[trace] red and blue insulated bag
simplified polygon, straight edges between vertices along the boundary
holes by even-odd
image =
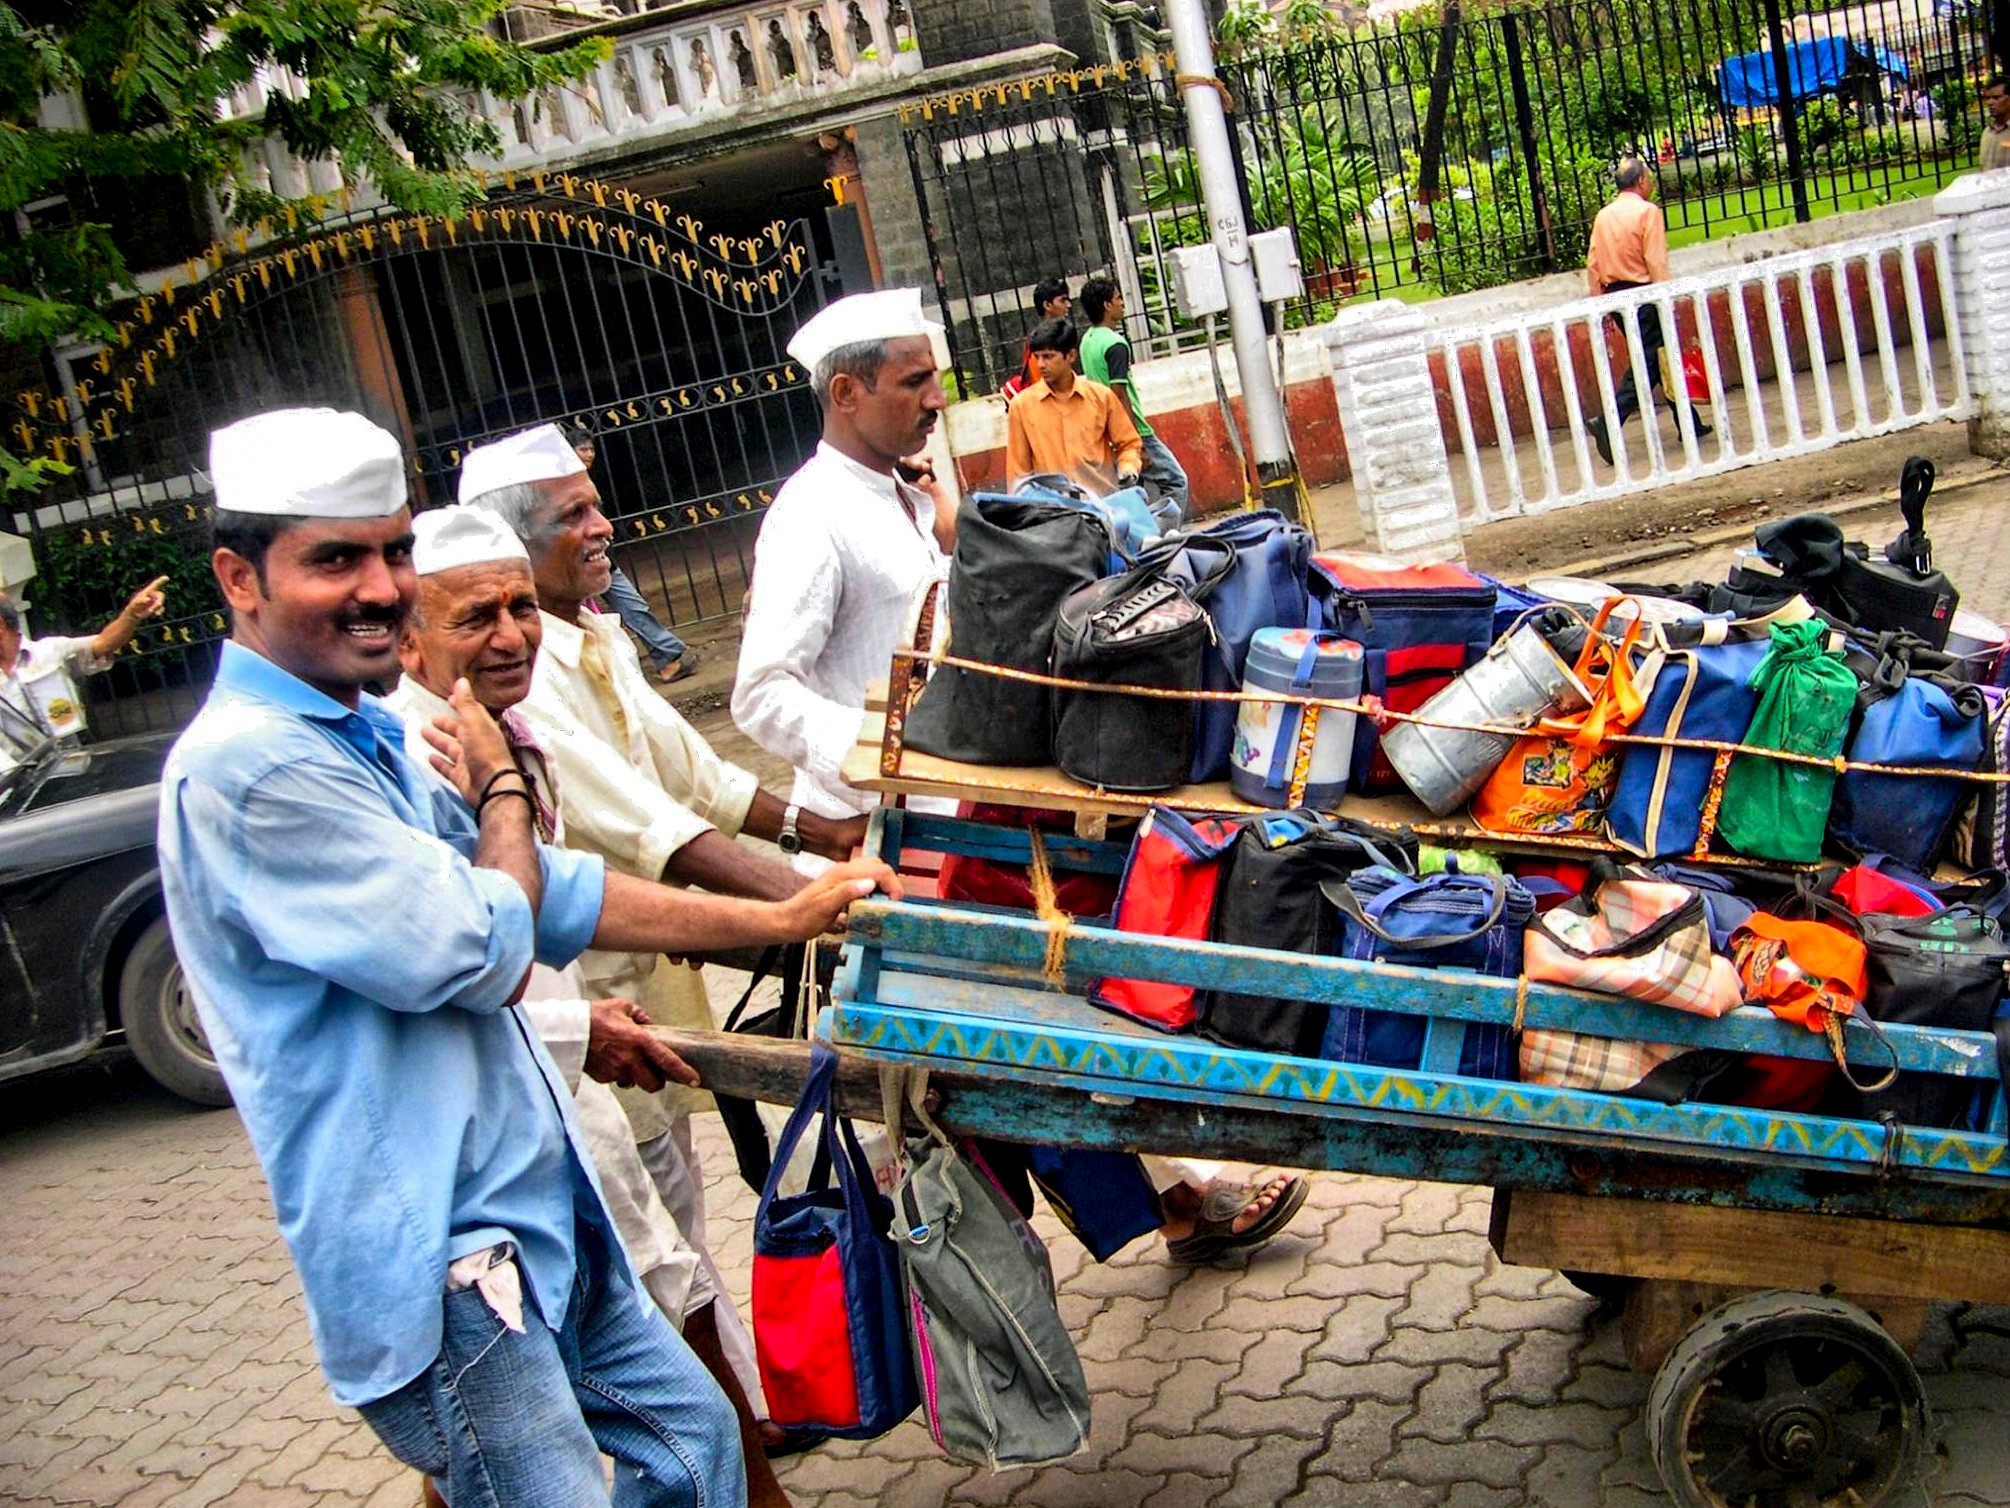
[[[1169,558],[1168,574],[1194,592],[1213,623],[1215,638],[1203,658],[1202,690],[1232,692],[1241,688],[1247,656],[1256,633],[1267,627],[1311,627],[1312,607],[1306,579],[1313,544],[1309,532],[1272,509],[1239,513],[1204,528],[1180,532],[1152,548],[1150,558]],[[1228,775],[1239,704],[1224,701],[1196,703],[1194,747],[1190,778],[1195,783],[1225,779]],[[1225,547],[1233,554],[1232,569],[1219,576],[1209,555]]]
[[[1223,861],[1243,829],[1243,820],[1221,817],[1188,818],[1170,808],[1154,806],[1140,825],[1125,865],[1113,917],[1114,928],[1127,933],[1193,940],[1206,940],[1224,866]],[[1198,1016],[1195,986],[1110,977],[1103,979],[1087,993],[1092,1003],[1165,1031],[1182,1031],[1192,1027]]]
[[[1389,711],[1414,712],[1484,654],[1491,645],[1497,596],[1494,586],[1453,564],[1408,565],[1385,557],[1345,553],[1314,555],[1312,587],[1325,627],[1361,644],[1364,651],[1363,693],[1379,698]],[[1401,782],[1378,746],[1378,733],[1371,718],[1358,718],[1349,784],[1357,791],[1402,789]]]
[[[829,1047],[815,1043],[804,1093],[781,1134],[755,1216],[752,1282],[753,1325],[760,1378],[772,1419],[782,1427],[822,1436],[870,1439],[887,1432],[913,1412],[919,1401],[904,1319],[902,1277],[898,1254],[886,1233],[894,1215],[848,1121],[837,1113],[835,1090],[838,1059]],[[778,1198],[778,1185],[811,1118],[820,1114],[834,1185]]]
[[[1670,647],[1655,677],[1645,710],[1628,733],[1734,743],[1741,741],[1751,722],[1758,696],[1749,679],[1769,648],[1769,631],[1765,624],[1713,619],[1697,624],[1668,625],[1664,631],[1671,640],[1688,639],[1686,647]],[[1619,846],[1649,858],[1689,856],[1696,848],[1716,760],[1713,751],[1638,745],[1627,746],[1607,814],[1607,833]],[[1705,643],[1692,642],[1697,632],[1708,637]]]
[[[1416,967],[1461,968],[1509,979],[1521,974],[1524,933],[1536,911],[1535,896],[1511,876],[1459,873],[1455,857],[1448,872],[1415,878],[1386,867],[1367,867],[1344,882],[1328,882],[1321,887],[1340,912],[1342,957]],[[1344,1004],[1331,1008],[1319,1054],[1323,1059],[1414,1071],[1422,1065],[1428,1017]],[[1514,1080],[1519,1077],[1519,1050],[1511,1029],[1503,1024],[1466,1023],[1457,1071],[1460,1076]]]
[[[1982,765],[1987,727],[1987,703],[1980,688],[1907,675],[1888,695],[1877,695],[1864,707],[1846,754],[1850,761],[1973,772]],[[1839,846],[1855,855],[1886,854],[1907,869],[1929,874],[1970,789],[1967,781],[1849,771],[1837,781],[1830,813],[1830,835]]]

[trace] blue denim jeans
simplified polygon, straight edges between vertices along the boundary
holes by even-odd
[[[604,1238],[581,1226],[578,1273],[566,1323],[554,1333],[525,1289],[523,1335],[507,1330],[476,1287],[444,1294],[445,1328],[440,1355],[424,1373],[388,1397],[363,1406],[360,1414],[396,1458],[441,1482],[451,1508],[745,1508],[746,1490],[737,1418],[717,1384],[652,1303],[639,1297],[622,1264],[609,1260]],[[611,1500],[601,1464],[602,1452],[616,1460]]]
[[[640,640],[658,671],[683,657],[687,648],[684,642],[656,618],[644,598],[628,576],[621,569],[612,569],[610,584],[604,596],[607,603],[617,614],[624,628]]]
[[[1189,507],[1189,481],[1186,473],[1165,443],[1156,434],[1141,436],[1143,447],[1143,467],[1140,479],[1156,486],[1161,494],[1176,501],[1184,513]]]

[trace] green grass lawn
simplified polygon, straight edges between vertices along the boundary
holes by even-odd
[[[1795,223],[1791,196],[1781,182],[1764,185],[1765,204],[1760,205],[1760,189],[1734,190],[1713,195],[1691,195],[1663,205],[1670,224],[1668,240],[1672,249]],[[1814,174],[1807,179],[1809,206],[1814,219],[1934,194],[1956,175],[1952,171],[1938,183],[1925,165],[1913,165],[1906,170],[1910,175],[1885,182],[1885,169],[1860,169]],[[1386,274],[1379,294],[1367,289],[1343,301],[1322,301],[1316,311],[1320,322],[1344,304],[1372,302],[1379,296],[1413,304],[1432,302],[1442,295],[1430,281],[1391,282],[1386,275],[1391,264],[1406,265],[1413,245],[1407,236],[1386,237],[1370,231],[1367,256]]]
[[[1668,238],[1671,249],[1752,231],[1783,227],[1795,223],[1792,199],[1784,183],[1765,184],[1766,203],[1762,209],[1752,202],[1760,197],[1757,189],[1747,189],[1741,197],[1736,190],[1709,196],[1691,196],[1665,206],[1670,224]],[[1938,182],[1929,174],[1915,167],[1916,176],[1888,182],[1876,170],[1815,174],[1806,179],[1809,207],[1814,218],[1875,207],[1935,193],[1952,178]]]

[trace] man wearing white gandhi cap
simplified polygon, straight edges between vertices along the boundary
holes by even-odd
[[[918,292],[909,288],[848,297],[813,316],[787,348],[807,368],[824,417],[818,451],[782,486],[759,531],[732,710],[736,722],[754,741],[795,766],[794,799],[811,811],[867,812],[879,797],[843,783],[839,768],[860,736],[868,682],[887,675],[894,650],[908,629],[915,592],[948,569],[933,529],[937,500],[904,483],[901,460],[926,445],[946,400],[937,372],[944,359],[941,329],[925,318]],[[1279,1175],[1243,1186],[1219,1182],[1220,1165],[1196,1159],[1145,1158],[1146,1171],[1161,1195],[1168,1254],[1178,1261],[1252,1250],[1283,1230],[1308,1193],[1302,1180]]]
[[[654,1091],[670,1080],[690,1081],[682,1060],[647,1031],[648,1014],[626,998],[594,998],[576,962],[558,970],[534,964],[523,1000],[526,1013],[573,1091],[575,1111],[610,1213],[638,1276],[666,1318],[679,1328],[743,1416],[743,1453],[753,1505],[787,1503],[759,1444],[749,1397],[758,1397],[758,1372],[751,1348],[711,1255],[693,1248],[662,1201],[639,1152],[628,1117],[608,1084]],[[419,594],[400,636],[401,683],[384,703],[405,718],[407,751],[422,765],[430,752],[421,730],[450,710],[448,694],[463,677],[477,700],[493,714],[532,793],[540,841],[564,843],[564,793],[547,750],[518,706],[528,693],[542,633],[528,551],[506,524],[486,510],[455,506],[424,512],[414,519],[413,565],[419,580]],[[727,1349],[741,1341],[743,1375],[737,1375]]]
[[[934,472],[922,456],[947,401],[938,374],[945,357],[941,327],[925,318],[918,290],[899,289],[849,296],[820,311],[788,342],[788,353],[807,370],[823,414],[823,437],[812,457],[783,485],[760,526],[732,708],[735,721],[756,743],[795,767],[793,800],[807,810],[834,816],[869,811],[879,798],[842,782],[838,769],[857,741],[869,681],[886,675],[917,588],[946,574],[953,527],[953,495],[933,484]]]
[[[583,1147],[563,1075],[515,1009],[534,961],[561,967],[589,945],[682,953],[818,936],[889,871],[861,864],[778,905],[688,894],[610,874],[597,858],[538,843],[535,798],[494,721],[462,681],[427,738],[439,783],[411,762],[402,721],[362,688],[395,672],[397,636],[417,591],[403,457],[394,438],[358,415],[299,408],[247,418],[212,436],[214,574],[234,620],[209,697],[162,770],[158,843],[167,911],[198,1011],[263,1168],[299,1275],[321,1364],[337,1402],[356,1408],[398,1458],[445,1483],[452,1503],[609,1504],[601,1451],[617,1459],[614,1503],[670,1507],[745,1501],[740,1434],[731,1404],[654,1305],[643,1305]]]
[[[520,703],[566,793],[565,844],[598,855],[614,871],[645,879],[702,886],[716,893],[771,899],[791,893],[804,879],[778,860],[733,840],[742,833],[837,860],[863,840],[864,817],[840,821],[801,811],[760,787],[754,775],[724,760],[657,691],[615,616],[586,607],[609,584],[612,526],[601,510],[599,493],[572,446],[555,425],[542,425],[477,448],[463,459],[461,502],[502,519],[527,547],[537,591],[541,642],[528,696]],[[688,1117],[705,1103],[673,1084],[654,1095],[625,1090],[619,1095],[663,1203],[700,1256],[709,1251],[703,1182]],[[631,998],[660,1025],[709,1030],[715,1023],[700,975],[654,952],[595,950],[582,956],[579,966],[593,996]],[[744,1362],[752,1349],[730,1308],[718,1313],[728,1356]]]

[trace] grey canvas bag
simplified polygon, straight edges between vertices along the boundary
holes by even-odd
[[[940,1449],[956,1461],[997,1470],[1044,1464],[1071,1456],[1086,1446],[1090,1420],[1088,1387],[1072,1340],[1058,1314],[1050,1260],[1042,1242],[981,1165],[961,1155],[923,1107],[926,1072],[881,1068],[883,1107],[889,1132],[901,1125],[903,1099],[928,1136],[892,1139],[901,1147],[890,1237],[901,1258],[906,1292],[906,1317],[926,1421]]]

